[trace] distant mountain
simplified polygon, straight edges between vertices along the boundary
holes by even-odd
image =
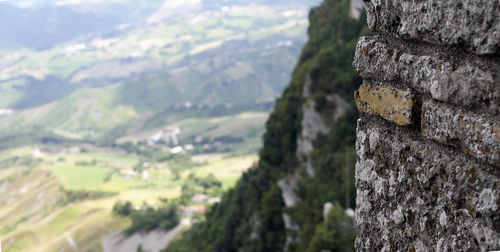
[[[115,16],[106,16],[102,14],[81,12],[72,8],[64,7],[47,7],[36,9],[28,9],[15,7],[4,3],[0,3],[0,35],[0,48],[16,49],[25,47],[37,50],[42,50],[51,48],[57,44],[78,38],[79,37],[102,33],[112,29],[123,21]]]
[[[167,70],[159,74],[152,74],[139,79],[125,82],[121,87],[118,95],[119,103],[130,105],[140,110],[150,110],[189,103],[195,106],[209,106],[226,105],[231,106],[252,103],[264,103],[274,101],[277,95],[284,87],[289,78],[288,74],[294,66],[289,62],[294,62],[303,42],[301,39],[289,40],[285,37],[277,35],[254,42],[246,41],[226,42],[223,47],[216,48],[198,55],[187,56],[178,67]]]
[[[0,37],[0,108],[12,109],[13,113],[1,114],[0,134],[19,130],[28,131],[41,128],[72,138],[96,141],[109,138],[108,133],[118,138],[117,132],[121,132],[135,121],[152,121],[153,117],[165,112],[182,114],[187,112],[170,108],[191,107],[221,114],[243,111],[234,108],[261,108],[274,101],[288,82],[301,47],[306,41],[306,35],[308,8],[317,1],[293,1],[191,0],[180,3],[175,1],[79,0],[49,0],[33,2],[6,1],[0,4],[0,33],[8,35]],[[135,133],[148,128],[134,128]],[[153,121],[168,123],[167,119]],[[169,119],[182,117],[168,115]],[[228,112],[220,112],[223,107]]]

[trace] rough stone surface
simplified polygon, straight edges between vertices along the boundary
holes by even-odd
[[[492,120],[485,116],[480,116],[470,112],[466,112],[460,109],[456,109],[441,103],[429,99],[423,102],[421,128],[423,134],[441,143],[451,145],[456,144],[462,147],[464,151],[496,167],[500,167],[500,124]]]
[[[302,199],[297,195],[296,191],[298,191],[300,179],[301,179],[300,174],[297,172],[292,175],[293,176],[288,176],[280,180],[278,180],[277,184],[281,191],[283,200],[285,204],[288,208],[292,208],[302,201]]]
[[[357,45],[353,66],[364,79],[365,84],[354,94],[362,116],[358,123],[356,149],[358,156],[356,167],[356,222],[359,227],[355,247],[359,251],[500,251],[500,0],[364,0],[370,28],[379,34],[361,38]],[[403,112],[395,118],[394,111]]]
[[[435,44],[442,44],[460,47],[481,54],[492,54],[500,52],[500,2],[496,0],[432,0],[420,1],[398,0],[364,0],[370,29],[408,40],[417,40]]]
[[[399,125],[408,125],[412,123],[412,111],[414,104],[414,97],[408,89],[406,91],[384,86],[378,86],[374,87],[365,83],[356,91],[354,97],[359,111],[373,115],[378,115]]]
[[[349,16],[354,19],[359,20],[363,10],[363,4],[362,0],[350,0],[350,9]]]
[[[363,117],[358,124],[357,152],[360,158],[356,166],[357,204],[357,215],[358,235],[356,246],[359,251],[475,251],[500,249],[500,219],[499,170],[467,155],[461,151],[426,138],[408,127],[400,127],[374,117]]]
[[[298,160],[305,165],[306,171],[310,177],[315,177],[315,172],[314,168],[312,164],[312,152],[314,149],[313,143],[319,133],[326,134],[330,131],[330,128],[326,125],[321,116],[315,109],[315,101],[311,99],[308,99],[310,96],[310,87],[312,83],[310,76],[308,76],[304,84],[303,91],[303,98],[307,99],[302,106],[303,114],[303,118],[301,122],[301,126],[302,130],[297,142],[297,151],[296,155]]]
[[[411,43],[405,44],[400,40],[378,36],[362,37],[357,44],[354,67],[364,79],[375,79],[387,82],[394,82],[403,87],[409,87],[440,101],[471,108],[479,109],[492,115],[498,115],[500,106],[500,59],[496,57],[483,57],[467,54],[454,55],[454,50],[424,46]]]

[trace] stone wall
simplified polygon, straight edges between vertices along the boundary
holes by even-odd
[[[376,35],[359,39],[353,66],[364,79],[364,84],[354,94],[358,108],[363,114],[358,122],[356,150],[358,155],[356,170],[358,236],[355,244],[358,251],[477,251],[500,250],[500,51],[500,0],[364,0],[369,26]]]

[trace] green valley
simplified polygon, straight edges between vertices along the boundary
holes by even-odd
[[[0,163],[4,165],[9,162],[9,167],[0,169],[0,203],[3,207],[0,211],[0,221],[2,225],[0,232],[3,248],[7,251],[52,251],[64,249],[69,236],[77,244],[84,244],[89,247],[79,249],[92,251],[100,250],[101,241],[112,232],[122,231],[131,222],[126,218],[114,215],[111,210],[117,201],[131,201],[134,207],[140,208],[144,204],[155,206],[159,204],[161,198],[176,199],[183,194],[183,187],[190,176],[205,177],[212,174],[221,184],[221,192],[215,192],[212,197],[220,196],[222,192],[232,188],[241,174],[257,160],[255,155],[237,156],[220,153],[192,155],[184,154],[191,164],[180,168],[178,160],[156,161],[142,155],[131,155],[117,149],[102,149],[89,145],[62,148],[55,146],[42,146],[38,149],[30,148],[20,148],[2,152]],[[193,193],[181,204],[192,204],[204,206],[206,202],[192,202]],[[197,189],[194,193],[203,194],[203,189]]]
[[[180,4],[156,1],[138,6],[135,2],[121,1],[99,4],[89,1],[67,1],[63,11],[84,12],[88,15],[128,18],[134,23],[124,23],[87,36],[77,36],[41,50],[35,46],[25,45],[18,49],[5,51],[0,54],[0,70],[1,106],[10,113],[0,113],[3,130],[29,130],[41,127],[55,134],[76,139],[98,140],[117,127],[124,128],[136,121],[154,118],[156,114],[169,108],[192,107],[212,109],[218,107],[256,107],[273,102],[288,80],[296,57],[305,40],[306,18],[308,5],[304,3],[272,4],[266,2],[249,4],[218,1],[190,1]],[[126,8],[139,8],[139,13],[122,13]],[[0,8],[16,8],[5,3],[0,3]],[[33,7],[36,14],[46,7]],[[41,6],[52,6],[52,1],[45,1]],[[25,8],[18,8],[19,12],[26,12]],[[58,22],[74,22],[59,19]],[[62,14],[56,18],[65,18]]]
[[[103,1],[85,0],[44,0],[33,2],[0,2],[0,15],[4,21],[0,26],[0,66],[0,215],[0,240],[3,251],[116,251],[125,248],[135,251],[140,243],[127,243],[145,230],[148,235],[164,234],[165,239],[153,245],[162,250],[172,238],[192,224],[204,220],[203,213],[235,185],[243,173],[256,163],[266,122],[275,100],[285,86],[306,36],[308,10],[315,1],[281,1],[193,0],[180,2],[159,0],[141,2],[124,0]],[[157,231],[145,216],[161,212],[173,208],[177,217]],[[113,242],[123,231],[133,229],[134,233],[120,247]],[[114,209],[122,203],[131,207],[128,215],[118,214]]]
[[[355,193],[353,178],[355,157],[354,134],[356,115],[352,93],[361,82],[351,66],[355,43],[359,36],[367,33],[366,20],[355,0],[273,0],[189,0],[183,1],[161,0],[143,1],[119,0],[41,0],[37,1],[0,1],[0,15],[6,19],[0,26],[0,63],[0,225],[0,240],[3,251],[161,251],[211,251],[351,251],[354,232],[352,221]]]

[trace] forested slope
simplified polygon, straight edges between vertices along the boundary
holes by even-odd
[[[242,177],[235,188],[227,193],[221,202],[210,209],[206,215],[206,221],[197,224],[169,247],[168,251],[318,251],[326,250],[337,251],[354,251],[354,230],[351,219],[344,210],[355,206],[354,172],[355,154],[354,148],[357,112],[351,95],[361,83],[361,78],[356,75],[351,65],[357,39],[368,31],[364,14],[358,19],[350,16],[350,1],[340,0],[325,0],[321,5],[312,9],[310,15],[309,41],[304,48],[289,85],[277,102],[273,112],[268,121],[259,163]],[[325,209],[332,209],[324,214]]]

